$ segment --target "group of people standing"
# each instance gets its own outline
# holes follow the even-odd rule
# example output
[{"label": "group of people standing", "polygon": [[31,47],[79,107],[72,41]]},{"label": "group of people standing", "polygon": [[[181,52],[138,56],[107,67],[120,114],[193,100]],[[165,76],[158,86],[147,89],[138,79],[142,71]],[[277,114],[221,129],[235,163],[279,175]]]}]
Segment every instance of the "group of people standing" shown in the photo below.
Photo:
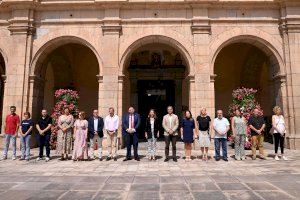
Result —
[{"label": "group of people standing", "polygon": [[[183,120],[179,120],[172,106],[167,106],[167,113],[163,118],[162,123],[158,118],[154,109],[150,109],[146,122],[144,131],[147,142],[147,155],[149,160],[156,160],[156,144],[157,140],[160,136],[160,128],[162,127],[165,140],[165,162],[169,162],[169,149],[172,144],[172,160],[177,163],[176,148],[176,144],[179,134],[184,143],[185,151],[185,159],[188,163],[191,159],[192,144],[197,140],[201,149],[203,162],[208,160],[208,151],[211,144],[211,140],[214,139],[215,151],[215,160],[218,161],[222,158],[224,161],[228,161],[227,150],[227,136],[230,126],[228,119],[224,117],[222,109],[217,111],[217,117],[212,121],[205,108],[201,109],[200,114],[195,120],[192,116],[192,113],[188,110],[184,112]],[[76,120],[70,112],[69,108],[65,108],[57,123],[58,127],[57,137],[56,152],[61,156],[60,160],[68,160],[73,146],[72,159],[75,161],[87,159],[95,159],[95,151],[98,147],[98,160],[103,161],[102,150],[102,144],[104,136],[107,142],[107,153],[106,160],[117,160],[117,137],[119,125],[119,118],[114,112],[114,108],[110,107],[108,115],[104,119],[98,115],[98,110],[94,110],[92,116],[86,120],[85,112],[80,111]],[[259,116],[259,109],[254,109],[253,114],[248,121],[244,118],[240,109],[235,110],[235,116],[231,118],[231,128],[235,146],[235,160],[246,160],[245,145],[248,125],[251,129],[252,153],[252,159],[256,160],[256,149],[258,146],[261,159],[266,159],[263,146],[264,137],[264,133],[266,126],[263,116]],[[19,135],[21,142],[21,155],[20,160],[30,160],[30,140],[34,124],[29,112],[24,112],[24,119],[20,123],[20,118],[16,113],[16,106],[10,106],[10,115],[7,115],[5,122],[5,142],[2,160],[7,159],[7,153],[11,141],[13,150],[12,160],[16,160],[16,137]],[[141,121],[140,115],[136,113],[134,108],[130,107],[122,120],[122,133],[125,139],[127,151],[124,161],[131,160],[131,148],[133,145],[134,159],[140,161],[138,150],[138,143]],[[50,142],[52,123],[52,119],[48,114],[46,110],[42,110],[41,115],[35,126],[38,132],[39,144],[39,154],[37,161],[44,159],[43,149],[46,148],[45,162],[50,161]],[[278,147],[281,146],[281,159],[288,160],[284,155],[284,143],[286,131],[284,119],[280,107],[275,106],[273,110],[271,134],[273,134],[275,146],[275,159],[279,161],[278,151]],[[90,144],[90,148],[88,148],[88,140]],[[222,146],[222,157],[220,152]]]}]

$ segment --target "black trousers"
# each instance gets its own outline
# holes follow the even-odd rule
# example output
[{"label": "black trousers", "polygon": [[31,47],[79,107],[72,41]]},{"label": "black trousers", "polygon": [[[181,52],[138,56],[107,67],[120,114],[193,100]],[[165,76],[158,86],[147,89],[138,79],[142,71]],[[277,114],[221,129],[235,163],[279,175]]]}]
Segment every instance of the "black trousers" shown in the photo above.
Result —
[{"label": "black trousers", "polygon": [[283,136],[279,133],[274,133],[273,136],[274,136],[275,152],[277,154],[279,146],[280,146],[281,150],[281,154],[285,153],[284,152],[284,143],[285,137]]},{"label": "black trousers", "polygon": [[43,151],[45,146],[46,148],[46,156],[49,157],[50,157],[50,134],[49,134],[42,136],[43,135],[39,135],[39,144],[40,142],[39,151],[39,157],[42,158],[43,156]]},{"label": "black trousers", "polygon": [[127,152],[126,156],[127,158],[131,158],[131,146],[133,146],[134,154],[134,158],[137,158],[138,156],[138,135],[136,133],[132,134],[126,133],[126,140]]},{"label": "black trousers", "polygon": [[167,159],[169,156],[169,148],[171,142],[172,144],[172,155],[174,159],[176,156],[176,144],[177,136],[173,135],[167,135],[169,136],[165,136],[165,155]]}]

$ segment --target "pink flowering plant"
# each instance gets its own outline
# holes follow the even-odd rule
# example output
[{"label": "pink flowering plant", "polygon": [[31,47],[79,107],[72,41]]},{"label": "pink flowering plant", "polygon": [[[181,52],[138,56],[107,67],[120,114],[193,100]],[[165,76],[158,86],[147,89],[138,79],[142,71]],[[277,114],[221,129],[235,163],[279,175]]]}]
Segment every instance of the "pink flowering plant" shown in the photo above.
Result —
[{"label": "pink flowering plant", "polygon": [[[240,109],[243,115],[246,119],[248,121],[253,112],[253,111],[256,107],[259,111],[259,115],[263,116],[263,111],[261,107],[257,101],[256,102],[255,96],[257,92],[258,91],[252,88],[246,88],[242,87],[235,90],[233,90],[232,95],[233,100],[229,107],[229,116],[232,117],[235,115],[235,111],[236,109]],[[251,131],[249,126],[247,126],[247,135],[245,144],[245,148],[249,149],[252,145],[251,140]],[[234,140],[231,134],[229,137],[229,141],[233,141]]]},{"label": "pink flowering plant", "polygon": [[70,89],[59,89],[57,90],[56,90],[54,95],[56,99],[56,103],[53,109],[52,115],[51,116],[53,120],[54,126],[53,124],[51,133],[52,131],[50,142],[51,148],[54,149],[56,148],[57,135],[58,127],[57,123],[58,121],[59,116],[62,114],[65,108],[69,108],[72,115],[77,115],[78,111],[78,103],[79,97],[78,92]]}]

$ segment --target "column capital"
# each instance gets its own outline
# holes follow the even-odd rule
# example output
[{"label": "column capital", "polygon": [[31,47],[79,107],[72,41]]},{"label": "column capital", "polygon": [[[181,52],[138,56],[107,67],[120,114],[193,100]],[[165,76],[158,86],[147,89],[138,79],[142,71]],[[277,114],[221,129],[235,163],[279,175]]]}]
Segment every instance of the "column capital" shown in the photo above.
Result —
[{"label": "column capital", "polygon": [[7,77],[6,75],[1,75],[1,80],[5,83],[6,83]]},{"label": "column capital", "polygon": [[287,75],[285,74],[279,74],[275,75],[272,79],[272,81],[276,82],[285,83],[287,78]]},{"label": "column capital", "polygon": [[215,82],[215,78],[217,77],[217,74],[211,74],[210,77],[210,82]]},{"label": "column capital", "polygon": [[125,76],[126,75],[119,75],[118,78],[118,83],[123,83]]},{"label": "column capital", "polygon": [[98,82],[99,83],[103,83],[103,76],[101,75],[96,75]]},{"label": "column capital", "polygon": [[16,34],[20,35],[24,34],[29,35],[33,35],[35,32],[36,28],[31,25],[27,25],[23,26],[11,24],[8,27],[9,32],[10,30],[11,35],[18,35]]},{"label": "column capital", "polygon": [[195,75],[188,75],[188,77],[187,77],[190,83],[194,83],[195,81]]},{"label": "column capital", "polygon": [[29,77],[29,81],[30,83],[39,82],[44,82],[45,80],[39,76],[35,75],[30,75]]}]

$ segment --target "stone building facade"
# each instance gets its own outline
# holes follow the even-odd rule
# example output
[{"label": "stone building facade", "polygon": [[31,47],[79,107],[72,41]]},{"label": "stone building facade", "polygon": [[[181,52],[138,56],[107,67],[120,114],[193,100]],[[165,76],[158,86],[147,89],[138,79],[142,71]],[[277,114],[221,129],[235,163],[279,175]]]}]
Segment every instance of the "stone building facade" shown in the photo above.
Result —
[{"label": "stone building facade", "polygon": [[51,110],[54,103],[53,92],[59,88],[70,88],[78,90],[80,94],[80,108],[88,112],[97,107],[102,115],[106,115],[109,107],[114,107],[119,115],[125,112],[130,104],[135,106],[139,112],[145,114],[150,107],[156,107],[163,115],[162,109],[169,104],[174,105],[177,113],[189,108],[195,116],[199,112],[201,107],[206,107],[210,115],[214,115],[216,109],[226,110],[231,100],[231,90],[241,86],[258,88],[258,98],[267,116],[271,116],[273,105],[281,105],[288,125],[288,146],[293,149],[300,148],[300,2],[296,0],[243,0],[125,0],[73,0],[0,0],[0,70],[1,80],[0,87],[2,118],[6,115],[11,105],[15,105],[19,114],[27,110],[36,118],[43,107]]}]

